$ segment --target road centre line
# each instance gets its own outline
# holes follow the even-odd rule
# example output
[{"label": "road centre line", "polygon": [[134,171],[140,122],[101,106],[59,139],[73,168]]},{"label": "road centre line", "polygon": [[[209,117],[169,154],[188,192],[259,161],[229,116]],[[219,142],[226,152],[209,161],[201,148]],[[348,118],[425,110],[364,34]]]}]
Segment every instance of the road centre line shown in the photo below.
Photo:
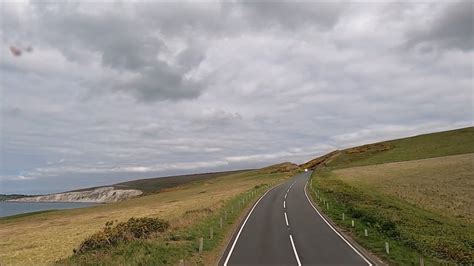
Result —
[{"label": "road centre line", "polygon": [[287,214],[285,211],[284,213],[286,224],[286,226],[289,226],[287,215]]},{"label": "road centre line", "polygon": [[291,234],[289,235],[291,244],[294,252],[295,257],[297,261],[298,266],[301,266],[301,263],[296,249],[294,243],[293,239]]}]

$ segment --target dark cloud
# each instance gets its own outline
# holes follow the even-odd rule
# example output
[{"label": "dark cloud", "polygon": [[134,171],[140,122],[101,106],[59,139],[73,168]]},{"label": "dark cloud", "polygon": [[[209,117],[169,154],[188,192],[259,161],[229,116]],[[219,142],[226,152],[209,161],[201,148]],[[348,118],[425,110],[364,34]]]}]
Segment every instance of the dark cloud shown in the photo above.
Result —
[{"label": "dark cloud", "polygon": [[449,3],[446,8],[441,9],[438,14],[436,14],[431,23],[422,29],[414,29],[408,32],[409,39],[408,44],[411,45],[427,43],[442,47],[466,50],[472,50],[474,47],[474,4],[472,1],[458,1],[460,2]]}]

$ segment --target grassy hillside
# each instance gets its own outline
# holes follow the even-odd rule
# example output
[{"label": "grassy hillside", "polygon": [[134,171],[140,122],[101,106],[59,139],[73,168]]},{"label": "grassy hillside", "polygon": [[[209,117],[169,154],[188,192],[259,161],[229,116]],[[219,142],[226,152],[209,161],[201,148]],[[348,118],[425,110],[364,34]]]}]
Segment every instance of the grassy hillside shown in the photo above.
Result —
[{"label": "grassy hillside", "polygon": [[218,177],[223,176],[245,172],[251,170],[238,170],[234,171],[229,171],[208,173],[194,174],[176,176],[172,176],[152,178],[142,179],[130,181],[114,184],[113,186],[117,188],[132,189],[137,189],[142,191],[145,193],[150,193],[157,192],[161,190],[176,187],[188,183],[196,181],[202,181],[207,180]]},{"label": "grassy hillside", "polygon": [[378,191],[382,193],[405,201],[418,207],[432,211],[441,215],[445,215],[469,221],[474,221],[474,177],[474,153],[457,155],[410,161],[341,169],[333,171],[341,180],[350,185],[361,189]]},{"label": "grassy hillside", "polygon": [[[127,261],[134,264],[143,263],[147,264],[160,263],[150,260],[161,256],[166,256],[167,262],[172,263],[171,259],[176,260],[180,257],[169,258],[167,251],[182,256],[189,256],[196,261],[209,261],[213,263],[219,253],[218,248],[223,242],[225,235],[243,211],[244,206],[240,209],[235,208],[232,219],[230,215],[224,231],[216,231],[216,238],[214,242],[205,242],[205,252],[198,258],[194,257],[197,238],[205,232],[209,232],[209,224],[216,223],[216,215],[221,214],[224,207],[239,201],[245,196],[247,206],[250,202],[247,196],[249,191],[254,191],[262,185],[281,182],[290,176],[295,172],[274,172],[270,169],[249,171],[188,183],[157,193],[121,202],[101,205],[88,208],[53,211],[7,219],[0,219],[0,260],[2,264],[18,264],[25,265],[50,263],[60,259],[65,259],[73,254],[73,249],[77,249],[80,243],[88,237],[97,232],[109,221],[125,222],[132,217],[155,217],[167,220],[170,224],[169,233],[158,238],[132,242],[113,249],[108,252],[89,253],[69,260],[63,260],[64,263],[82,261],[81,258],[87,258],[90,263],[99,263],[106,262],[114,264],[120,261]],[[177,236],[186,231],[191,232],[185,240]],[[133,261],[129,261],[130,258],[137,258]],[[263,189],[258,191],[263,194]]]},{"label": "grassy hillside", "polygon": [[334,159],[327,165],[333,168],[342,168],[393,162],[405,161],[468,153],[474,153],[474,127],[422,135],[377,143],[357,147],[344,150]]},{"label": "grassy hillside", "polygon": [[[340,151],[337,156],[332,156],[330,160],[318,160],[319,167],[311,177],[310,193],[313,199],[329,217],[362,245],[391,263],[405,265],[418,264],[420,257],[424,258],[426,264],[453,263],[470,263],[474,261],[474,210],[472,205],[474,185],[474,127],[461,129],[365,145]],[[386,254],[385,247],[386,242],[390,244],[390,254]],[[364,229],[368,229],[368,236],[364,235]],[[352,227],[351,220],[355,222]]]},{"label": "grassy hillside", "polygon": [[29,195],[15,194],[0,194],[0,201],[4,201],[9,200],[20,198],[27,197],[29,197]]}]

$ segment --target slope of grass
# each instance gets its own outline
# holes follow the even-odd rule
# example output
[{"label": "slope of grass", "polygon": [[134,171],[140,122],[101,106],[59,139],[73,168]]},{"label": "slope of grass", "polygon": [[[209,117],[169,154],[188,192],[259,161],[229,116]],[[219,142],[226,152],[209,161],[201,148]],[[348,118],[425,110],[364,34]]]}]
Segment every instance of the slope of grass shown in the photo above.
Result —
[{"label": "slope of grass", "polygon": [[208,173],[194,174],[175,176],[162,177],[142,179],[130,181],[114,184],[113,186],[117,188],[132,189],[137,189],[142,191],[145,193],[150,193],[157,192],[161,190],[176,187],[188,183],[198,181],[203,181],[222,176],[225,176],[245,172],[250,170],[238,170],[234,171],[229,171]]},{"label": "slope of grass", "polygon": [[[194,217],[190,211],[197,210],[210,210],[210,213],[215,213],[231,200],[258,185],[283,181],[293,173],[288,172],[268,173],[268,170],[263,171],[255,170],[184,184],[162,192],[120,202],[79,209],[62,210],[25,216],[6,220],[0,220],[0,260],[2,264],[17,264],[28,265],[50,263],[72,255],[72,251],[87,237],[98,231],[108,221],[113,220],[119,222],[125,221],[132,217],[156,217],[169,221],[173,230],[182,230],[202,221],[201,216]],[[147,252],[140,249],[135,250],[149,255],[156,249],[169,249],[178,242],[164,247],[153,244]],[[128,254],[133,251],[133,247],[127,245],[122,251]],[[147,245],[143,243],[134,244],[129,245]]]},{"label": "slope of grass", "polygon": [[[270,187],[268,184],[261,184],[229,200],[219,208],[214,210],[208,209],[199,209],[187,211],[181,219],[193,219],[193,223],[184,226],[178,222],[171,230],[161,235],[156,236],[146,240],[136,240],[129,243],[123,243],[117,246],[112,246],[107,249],[100,249],[74,255],[67,259],[59,261],[59,265],[96,264],[115,265],[119,264],[134,265],[176,265],[181,260],[187,264],[196,265],[207,265],[214,264],[218,259],[218,252],[215,251],[223,244],[226,237],[239,216],[262,194]],[[199,239],[203,237],[203,248],[202,253],[199,253]],[[210,236],[211,227],[213,231],[212,238]],[[220,225],[220,219],[222,219],[222,228]]]},{"label": "slope of grass", "polygon": [[335,170],[334,173],[341,178],[341,180],[348,184],[362,189],[378,191],[405,201],[418,207],[469,221],[474,221],[474,153],[457,155],[410,161],[358,167]]},{"label": "slope of grass", "polygon": [[[314,172],[311,183],[313,200],[323,207],[324,212],[341,227],[350,231],[352,235],[359,243],[391,263],[404,265],[417,264],[420,256],[424,257],[427,264],[439,263],[445,261],[453,263],[469,263],[474,261],[474,226],[472,222],[473,182],[474,178],[472,154],[444,157],[425,160],[350,168],[333,171],[328,168],[322,168]],[[389,241],[391,248],[390,256],[385,253],[384,243]],[[364,236],[364,229],[368,229],[369,237]],[[351,226],[351,219],[355,219],[355,227]],[[342,221],[342,213],[345,213],[346,220]],[[453,204],[458,204],[457,208],[453,208]]]},{"label": "slope of grass", "polygon": [[422,135],[377,143],[344,150],[333,160],[327,166],[334,168],[344,168],[358,166],[413,160],[468,153],[474,153],[474,127]]}]

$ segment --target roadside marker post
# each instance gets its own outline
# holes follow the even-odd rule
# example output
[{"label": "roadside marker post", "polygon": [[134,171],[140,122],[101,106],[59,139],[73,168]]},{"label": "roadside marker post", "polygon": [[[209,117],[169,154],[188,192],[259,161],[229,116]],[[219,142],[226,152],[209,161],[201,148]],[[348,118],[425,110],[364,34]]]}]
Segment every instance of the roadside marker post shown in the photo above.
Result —
[{"label": "roadside marker post", "polygon": [[220,220],[219,223],[221,229],[223,226],[223,219],[224,218],[220,217]]},{"label": "roadside marker post", "polygon": [[356,226],[355,225],[354,220],[352,220],[352,227]]},{"label": "roadside marker post", "polygon": [[366,229],[364,229],[364,234],[366,238],[368,235],[368,230]]},{"label": "roadside marker post", "polygon": [[420,266],[424,266],[424,260],[423,256],[420,256],[419,261]]},{"label": "roadside marker post", "polygon": [[227,219],[227,211],[225,211],[224,218],[226,221]]},{"label": "roadside marker post", "polygon": [[345,218],[345,213],[342,213],[342,219],[344,222]]},{"label": "roadside marker post", "polygon": [[198,248],[200,254],[201,252],[202,254],[203,248],[203,238],[201,238],[203,237],[199,238],[199,250]]},{"label": "roadside marker post", "polygon": [[213,238],[213,232],[214,234],[213,230],[213,227],[210,227],[210,240],[214,239]]},{"label": "roadside marker post", "polygon": [[388,254],[390,254],[389,243],[387,242],[385,242],[385,247],[387,255]]}]

